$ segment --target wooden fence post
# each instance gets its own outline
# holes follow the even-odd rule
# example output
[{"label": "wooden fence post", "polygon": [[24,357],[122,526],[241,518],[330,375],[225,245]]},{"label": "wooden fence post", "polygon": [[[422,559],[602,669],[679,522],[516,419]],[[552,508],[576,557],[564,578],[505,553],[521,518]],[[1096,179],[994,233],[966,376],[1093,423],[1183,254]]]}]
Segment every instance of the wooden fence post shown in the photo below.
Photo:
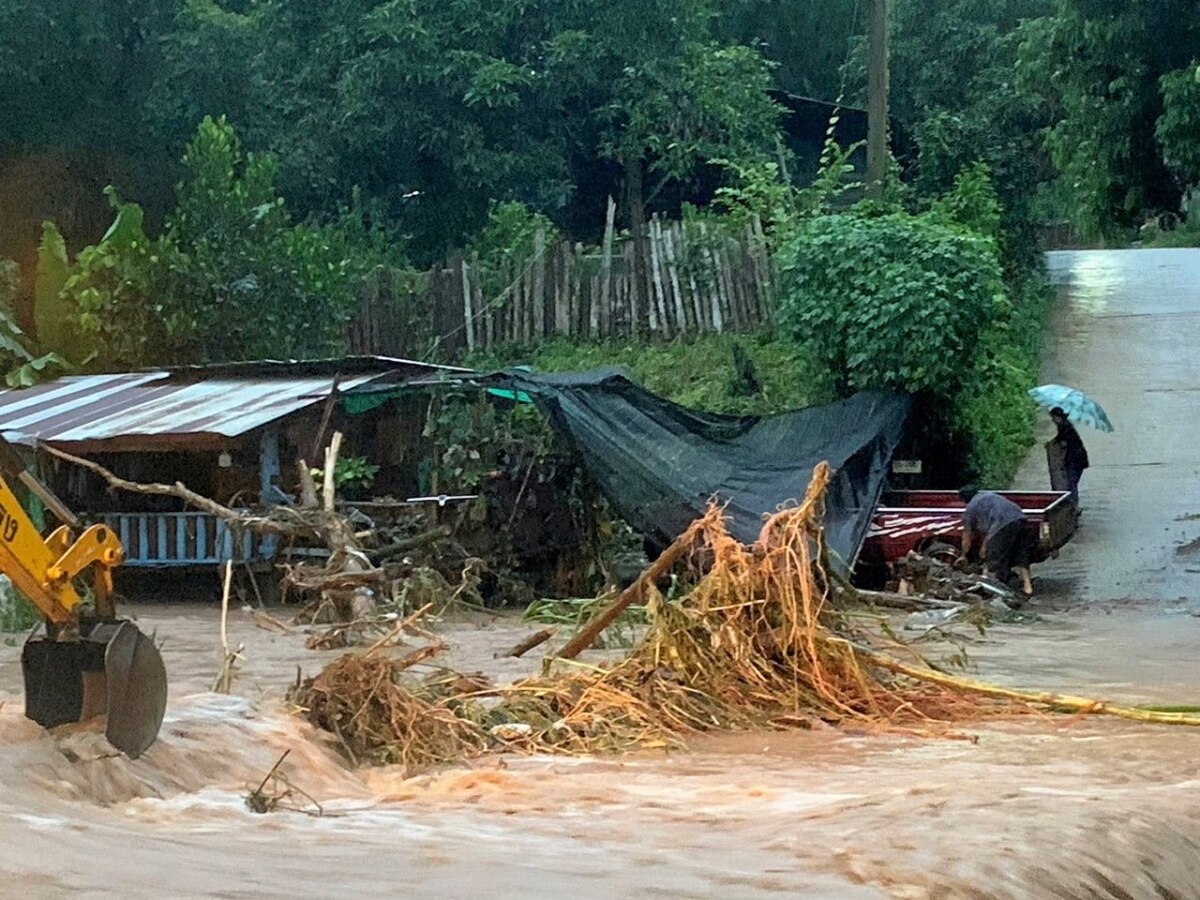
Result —
[{"label": "wooden fence post", "polygon": [[600,294],[598,306],[593,295],[591,306],[591,332],[594,336],[600,331],[603,321],[611,317],[612,283],[612,258],[615,227],[616,204],[611,194],[608,198],[604,235],[600,279]]},{"label": "wooden fence post", "polygon": [[546,308],[546,236],[544,228],[539,228],[535,235],[533,268],[534,276],[532,296],[534,305],[533,310],[533,319],[534,339],[539,341],[545,337],[547,333],[545,320]]},{"label": "wooden fence post", "polygon": [[461,281],[465,331],[468,352],[472,352],[476,349],[474,313],[472,307],[472,299],[470,270],[466,259],[462,259],[460,263]]},{"label": "wooden fence post", "polygon": [[377,268],[361,284],[359,315],[346,327],[346,337],[355,353],[411,355],[423,353],[426,330],[437,336],[443,352],[474,351],[506,342],[531,344],[553,335],[582,338],[635,338],[650,333],[669,339],[680,334],[742,329],[770,322],[775,309],[775,269],[761,220],[753,218],[735,233],[709,231],[706,223],[664,222],[658,214],[648,218],[643,233],[618,244],[615,225],[616,205],[610,197],[602,245],[589,253],[582,243],[565,241],[547,247],[545,230],[537,230],[531,256],[497,260],[485,287],[484,267],[478,255],[452,254],[428,272],[425,286],[413,291],[392,269]]}]

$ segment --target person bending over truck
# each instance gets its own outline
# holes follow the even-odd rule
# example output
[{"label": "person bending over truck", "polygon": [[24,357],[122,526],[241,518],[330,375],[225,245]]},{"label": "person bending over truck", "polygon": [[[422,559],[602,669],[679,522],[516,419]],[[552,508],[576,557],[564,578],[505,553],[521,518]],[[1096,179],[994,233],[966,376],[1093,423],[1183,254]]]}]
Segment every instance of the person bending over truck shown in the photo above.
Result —
[{"label": "person bending over truck", "polygon": [[968,555],[977,537],[982,539],[981,553],[986,573],[1007,585],[1011,583],[1014,568],[1020,576],[1024,594],[1029,597],[1033,592],[1030,569],[1032,550],[1032,535],[1024,513],[1018,505],[997,493],[968,487],[959,491],[960,496],[967,504],[963,514],[962,554]]}]

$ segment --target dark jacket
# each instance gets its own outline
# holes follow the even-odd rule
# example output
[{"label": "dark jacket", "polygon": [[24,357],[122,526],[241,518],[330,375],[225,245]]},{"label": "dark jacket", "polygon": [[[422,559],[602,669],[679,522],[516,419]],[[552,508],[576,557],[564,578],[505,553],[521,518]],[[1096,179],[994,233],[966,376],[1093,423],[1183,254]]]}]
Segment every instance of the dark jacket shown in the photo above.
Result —
[{"label": "dark jacket", "polygon": [[1086,449],[1075,427],[1069,421],[1057,425],[1058,433],[1053,441],[1063,447],[1064,454],[1063,465],[1069,470],[1081,472],[1089,468],[1090,463]]}]

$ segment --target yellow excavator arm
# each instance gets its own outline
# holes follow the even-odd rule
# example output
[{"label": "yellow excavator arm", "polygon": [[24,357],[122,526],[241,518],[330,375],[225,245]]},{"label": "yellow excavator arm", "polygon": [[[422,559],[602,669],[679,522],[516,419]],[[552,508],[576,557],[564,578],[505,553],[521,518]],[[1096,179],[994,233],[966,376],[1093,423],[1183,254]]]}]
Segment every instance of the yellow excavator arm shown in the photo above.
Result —
[{"label": "yellow excavator arm", "polygon": [[[27,716],[47,728],[105,715],[107,738],[116,747],[135,759],[155,740],[166,710],[166,674],[158,649],[132,622],[116,618],[112,597],[112,571],[124,562],[124,550],[118,538],[105,525],[82,526],[61,500],[31,474],[10,444],[0,435],[0,570],[40,612],[45,624],[26,641],[22,656]],[[43,538],[19,502],[7,479],[16,480],[39,497],[64,524]],[[87,583],[91,593],[91,608],[86,610],[77,585]]]},{"label": "yellow excavator arm", "polygon": [[51,626],[59,629],[70,626],[76,619],[81,600],[73,581],[94,565],[92,582],[98,614],[112,616],[111,595],[112,569],[124,562],[124,552],[121,543],[106,526],[98,525],[87,528],[77,539],[69,526],[61,526],[44,539],[24,511],[8,483],[0,476],[0,572],[8,576],[18,590],[33,603]]}]

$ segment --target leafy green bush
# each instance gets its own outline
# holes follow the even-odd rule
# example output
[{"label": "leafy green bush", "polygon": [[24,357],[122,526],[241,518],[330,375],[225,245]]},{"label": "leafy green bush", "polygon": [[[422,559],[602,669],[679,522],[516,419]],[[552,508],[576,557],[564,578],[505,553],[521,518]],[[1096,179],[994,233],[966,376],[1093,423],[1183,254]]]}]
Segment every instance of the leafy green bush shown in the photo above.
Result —
[{"label": "leafy green bush", "polygon": [[81,327],[99,345],[101,365],[114,367],[262,358],[329,356],[344,352],[346,327],[358,306],[357,288],[375,266],[391,263],[384,242],[351,211],[333,225],[295,224],[275,185],[276,166],[272,157],[246,152],[232,127],[223,119],[205,118],[182,159],[186,175],[177,188],[177,203],[158,238],[149,237],[143,227],[143,211],[135,204],[121,202],[109,191],[117,217],[103,240],[79,253],[61,295],[78,312]]},{"label": "leafy green bush", "polygon": [[1200,184],[1200,141],[1196,140],[1200,132],[1200,65],[1193,65],[1163,76],[1160,81],[1163,98],[1163,112],[1156,125],[1156,136],[1162,148],[1165,162],[1186,188]]},{"label": "leafy green bush", "polygon": [[833,374],[837,391],[844,395],[863,389],[888,389],[950,397],[956,392],[975,353],[980,333],[993,321],[1010,311],[993,240],[944,222],[932,215],[915,216],[897,213],[870,219],[852,213],[819,216],[801,225],[780,250],[781,293],[780,328]]},{"label": "leafy green bush", "polygon": [[1034,275],[1022,281],[1014,292],[1014,307],[1011,315],[995,323],[981,335],[975,359],[953,404],[952,427],[963,445],[970,477],[978,483],[994,487],[1008,486],[1034,440],[1035,407],[1028,398],[1027,390],[1038,383],[1044,331],[1053,290],[1042,276]]},{"label": "leafy green bush", "polygon": [[15,589],[7,578],[0,578],[0,632],[9,633],[28,631],[39,621],[39,614],[30,602]]},{"label": "leafy green bush", "polygon": [[478,258],[477,271],[480,277],[484,296],[491,298],[500,296],[509,288],[511,281],[519,271],[516,266],[528,264],[535,251],[538,232],[542,233],[545,247],[550,247],[561,238],[559,232],[546,216],[534,212],[521,202],[511,201],[493,204],[485,226],[468,245],[465,255]]},{"label": "leafy green bush", "polygon": [[[339,457],[335,463],[334,476],[334,482],[335,488],[348,488],[353,490],[366,489],[370,487],[379,471],[380,466],[372,463],[364,456],[355,456],[351,457]],[[324,479],[324,468],[312,468],[310,472],[319,486]]]},{"label": "leafy green bush", "polygon": [[1162,249],[1181,248],[1195,248],[1200,247],[1200,222],[1190,221],[1172,230],[1153,230],[1148,235],[1144,233],[1142,243],[1143,247]]},{"label": "leafy green bush", "polygon": [[937,218],[951,224],[956,224],[982,235],[999,241],[1002,237],[1001,226],[1002,210],[1000,201],[992,181],[989,167],[984,163],[978,162],[959,173],[955,178],[953,189],[933,200],[931,210]]}]

